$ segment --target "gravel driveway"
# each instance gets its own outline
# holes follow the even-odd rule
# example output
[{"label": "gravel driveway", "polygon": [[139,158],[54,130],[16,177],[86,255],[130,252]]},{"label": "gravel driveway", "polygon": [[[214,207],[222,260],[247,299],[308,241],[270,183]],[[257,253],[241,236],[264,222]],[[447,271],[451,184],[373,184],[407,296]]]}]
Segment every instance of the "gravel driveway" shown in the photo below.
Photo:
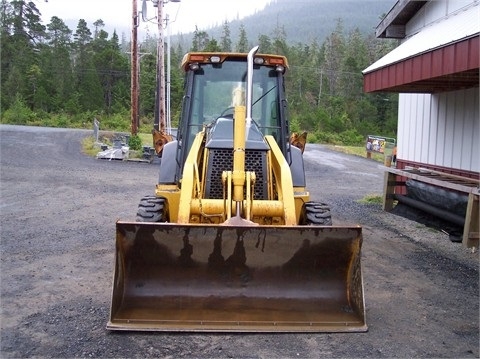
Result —
[{"label": "gravel driveway", "polygon": [[382,194],[384,166],[374,161],[333,152],[324,146],[308,144],[304,155],[308,184],[312,199],[323,200],[331,205],[334,224],[362,224],[364,241],[362,259],[368,332],[348,334],[204,334],[109,332],[105,328],[109,313],[114,252],[115,219],[134,220],[138,201],[143,195],[152,194],[158,175],[158,167],[152,164],[99,160],[83,155],[80,149],[81,139],[93,131],[37,128],[0,125],[1,323],[1,358],[41,357],[210,358],[306,358],[339,357],[389,358],[424,357],[479,358],[479,297],[478,254],[451,241],[441,232],[381,210],[381,206],[360,204],[358,200],[369,194]]}]

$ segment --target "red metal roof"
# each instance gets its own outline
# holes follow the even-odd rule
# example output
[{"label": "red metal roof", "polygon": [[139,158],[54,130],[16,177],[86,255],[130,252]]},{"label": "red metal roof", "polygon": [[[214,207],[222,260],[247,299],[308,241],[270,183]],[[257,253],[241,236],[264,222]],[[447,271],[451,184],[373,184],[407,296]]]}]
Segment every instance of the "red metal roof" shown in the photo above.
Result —
[{"label": "red metal roof", "polygon": [[479,35],[434,49],[373,70],[364,74],[364,92],[426,93],[442,92],[479,86]]}]

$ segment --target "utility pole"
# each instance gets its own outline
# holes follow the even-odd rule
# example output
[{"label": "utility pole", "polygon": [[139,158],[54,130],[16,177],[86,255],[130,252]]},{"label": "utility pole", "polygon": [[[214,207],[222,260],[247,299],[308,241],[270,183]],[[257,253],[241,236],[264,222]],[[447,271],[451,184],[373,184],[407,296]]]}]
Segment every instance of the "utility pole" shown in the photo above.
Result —
[{"label": "utility pole", "polygon": [[154,128],[160,131],[164,131],[165,127],[165,79],[164,56],[164,39],[163,16],[163,10],[164,0],[158,0],[158,3],[153,6],[157,6],[158,10],[157,16],[158,26],[157,60],[157,78],[155,112]]},{"label": "utility pole", "polygon": [[167,134],[171,135],[171,71],[170,67],[171,63],[171,58],[170,54],[171,50],[170,35],[170,27],[168,26],[169,22],[169,16],[167,13],[165,18],[167,31],[167,65],[166,84],[167,88],[166,89],[166,128]]},{"label": "utility pole", "polygon": [[[163,7],[165,3],[169,3],[171,2],[178,3],[182,0],[151,0],[158,9],[157,17],[158,29],[157,58],[157,79],[155,111],[154,129],[165,132],[166,126],[166,122],[168,122],[167,131],[170,135],[171,118],[170,120],[170,92],[168,92],[168,96],[166,96],[165,85],[165,75],[164,50],[165,46],[164,37],[164,20],[165,22],[165,26],[168,26],[169,19],[167,14],[166,18],[163,17]],[[168,91],[170,91],[170,65],[168,71],[168,76],[167,81]],[[168,53],[168,66],[170,63],[170,53]],[[169,38],[168,47],[168,52],[170,52],[170,40]],[[166,105],[168,106],[168,112],[167,114]]]},{"label": "utility pole", "polygon": [[320,108],[321,99],[322,93],[323,77],[323,71],[324,70],[320,69],[320,76],[319,91],[317,105],[318,108]]},{"label": "utility pole", "polygon": [[137,33],[138,21],[137,0],[132,0],[132,28],[131,51],[131,132],[132,136],[137,135],[138,131],[138,98],[139,100],[138,91],[138,56]]}]

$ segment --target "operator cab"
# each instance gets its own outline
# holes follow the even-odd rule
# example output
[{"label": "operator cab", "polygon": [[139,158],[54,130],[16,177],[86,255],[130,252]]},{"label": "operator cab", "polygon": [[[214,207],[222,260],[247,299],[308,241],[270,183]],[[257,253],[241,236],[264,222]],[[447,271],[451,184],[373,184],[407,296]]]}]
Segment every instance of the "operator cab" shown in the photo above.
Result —
[{"label": "operator cab", "polygon": [[[245,96],[247,77],[247,54],[235,54],[191,53],[186,55],[182,66],[186,72],[185,85],[186,94],[183,101],[182,116],[179,126],[179,143],[187,146],[180,151],[183,158],[177,158],[183,164],[195,137],[206,125],[208,133],[212,129],[221,130],[233,129],[233,114],[235,106],[245,105]],[[284,88],[283,77],[287,64],[286,60],[283,56],[269,55],[256,55],[254,62],[251,115],[253,120],[251,137],[254,142],[259,140],[258,136],[272,135],[282,150],[286,155],[288,138],[288,123],[286,117],[286,102]],[[250,141],[247,136],[247,148]],[[229,138],[233,137],[231,132]],[[232,141],[230,148],[234,145]]]}]

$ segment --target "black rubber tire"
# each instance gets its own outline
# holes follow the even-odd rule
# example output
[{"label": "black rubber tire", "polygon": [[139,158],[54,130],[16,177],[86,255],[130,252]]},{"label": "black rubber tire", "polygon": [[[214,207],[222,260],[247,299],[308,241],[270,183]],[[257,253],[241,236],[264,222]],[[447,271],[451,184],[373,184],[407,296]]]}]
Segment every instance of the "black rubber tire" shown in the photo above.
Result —
[{"label": "black rubber tire", "polygon": [[136,217],[136,222],[166,222],[167,220],[165,213],[165,209],[166,199],[162,197],[158,197],[151,195],[142,198],[139,204]]},{"label": "black rubber tire", "polygon": [[318,202],[305,202],[302,208],[301,224],[306,225],[313,225],[330,226],[332,225],[332,221],[330,207],[326,204]]}]

